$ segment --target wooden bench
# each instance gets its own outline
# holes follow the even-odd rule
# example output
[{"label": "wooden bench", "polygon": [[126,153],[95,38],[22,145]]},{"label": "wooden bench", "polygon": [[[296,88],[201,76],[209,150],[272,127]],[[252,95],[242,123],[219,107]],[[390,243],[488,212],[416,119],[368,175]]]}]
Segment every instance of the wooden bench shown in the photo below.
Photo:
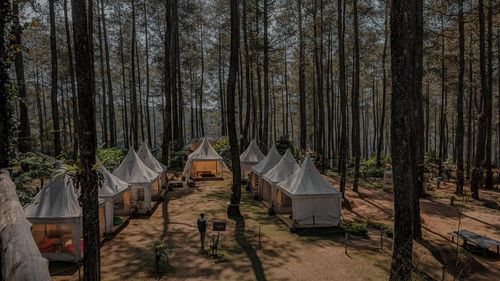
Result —
[{"label": "wooden bench", "polygon": [[466,248],[469,243],[473,244],[477,247],[487,251],[492,247],[496,247],[497,254],[500,254],[500,241],[486,237],[468,230],[460,230],[459,232],[455,231],[448,233],[452,237],[452,241],[455,242],[454,239],[456,238],[458,243],[458,239],[463,239],[463,247]]}]

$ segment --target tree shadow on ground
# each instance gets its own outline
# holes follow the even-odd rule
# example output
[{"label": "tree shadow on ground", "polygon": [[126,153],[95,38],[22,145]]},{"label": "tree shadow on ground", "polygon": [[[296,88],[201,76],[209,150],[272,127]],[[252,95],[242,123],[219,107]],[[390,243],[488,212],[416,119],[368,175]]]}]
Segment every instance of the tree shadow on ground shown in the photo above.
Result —
[{"label": "tree shadow on ground", "polygon": [[245,221],[244,217],[235,217],[237,218],[232,218],[236,223],[235,233],[235,237],[238,244],[244,251],[250,260],[254,271],[255,276],[258,281],[265,281],[266,279],[262,263],[255,250],[249,241],[245,237]]}]

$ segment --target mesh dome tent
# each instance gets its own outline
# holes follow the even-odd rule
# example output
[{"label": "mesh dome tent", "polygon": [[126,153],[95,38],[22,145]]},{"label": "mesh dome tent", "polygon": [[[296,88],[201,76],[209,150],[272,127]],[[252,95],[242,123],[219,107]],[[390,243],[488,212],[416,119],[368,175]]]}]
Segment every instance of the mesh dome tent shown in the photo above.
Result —
[{"label": "mesh dome tent", "polygon": [[210,177],[214,178],[223,178],[223,174],[224,170],[228,171],[229,170],[223,159],[213,148],[209,142],[205,137],[200,146],[193,152],[189,155],[183,171],[183,176],[187,177],[191,177],[195,179],[206,178]]},{"label": "mesh dome tent", "polygon": [[39,193],[35,196],[33,202],[25,208],[26,218],[33,224],[32,229],[33,236],[43,256],[50,260],[61,261],[78,262],[82,257],[81,241],[82,231],[82,210],[79,204],[77,194],[69,177],[63,173],[59,174],[54,173],[47,185],[41,189]]},{"label": "mesh dome tent", "polygon": [[144,142],[139,149],[137,153],[137,154],[143,163],[149,168],[160,175],[160,184],[162,187],[165,186],[168,181],[167,171],[167,167],[158,161],[153,155],[147,146],[148,145]]},{"label": "mesh dome tent", "polygon": [[323,227],[338,226],[340,221],[342,196],[320,173],[310,158],[306,157],[301,166],[292,176],[277,184],[277,190],[276,201],[278,213],[289,213],[291,210],[293,227]]},{"label": "mesh dome tent", "polygon": [[103,177],[102,186],[98,189],[99,198],[105,202],[105,219],[106,223],[105,228],[105,233],[108,234],[114,231],[114,221],[115,216],[120,217],[123,224],[130,217],[132,200],[131,193],[131,188],[129,184],[115,176],[102,165],[99,170]]},{"label": "mesh dome tent", "polygon": [[251,169],[251,167],[259,163],[265,157],[263,153],[262,153],[255,140],[252,140],[248,147],[247,148],[240,156],[241,178],[243,180],[248,180],[248,175]]},{"label": "mesh dome tent", "polygon": [[300,168],[290,151],[288,148],[284,155],[281,159],[276,166],[263,175],[262,188],[262,196],[263,200],[270,201],[273,206],[275,206],[276,200],[276,184],[292,176],[294,172]]},{"label": "mesh dome tent", "polygon": [[160,182],[159,175],[155,172],[147,167],[139,158],[136,152],[135,152],[131,146],[126,156],[121,163],[112,174],[120,179],[130,184],[132,192],[132,199],[133,203],[139,204],[143,205],[137,211],[142,214],[150,212],[152,208],[152,194],[156,194],[160,197]]},{"label": "mesh dome tent", "polygon": [[262,187],[262,175],[277,165],[281,158],[281,157],[274,144],[265,158],[257,164],[251,168],[250,179],[250,184],[251,190],[254,196],[261,198],[262,194],[261,185]]}]

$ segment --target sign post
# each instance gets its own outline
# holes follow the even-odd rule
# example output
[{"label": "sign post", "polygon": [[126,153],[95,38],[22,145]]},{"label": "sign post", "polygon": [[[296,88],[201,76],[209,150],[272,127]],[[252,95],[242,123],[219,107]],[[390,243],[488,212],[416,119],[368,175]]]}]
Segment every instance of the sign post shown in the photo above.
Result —
[{"label": "sign post", "polygon": [[211,247],[212,252],[211,256],[216,257],[218,257],[218,253],[220,234],[221,231],[225,231],[226,229],[226,222],[222,221],[214,221],[213,226],[213,231],[217,231],[217,237],[215,240],[213,236],[213,241]]}]

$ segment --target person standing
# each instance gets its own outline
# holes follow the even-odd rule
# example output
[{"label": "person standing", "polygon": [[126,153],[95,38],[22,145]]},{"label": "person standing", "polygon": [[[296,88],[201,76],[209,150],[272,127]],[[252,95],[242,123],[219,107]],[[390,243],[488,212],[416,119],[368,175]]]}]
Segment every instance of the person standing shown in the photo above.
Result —
[{"label": "person standing", "polygon": [[204,217],[204,213],[201,213],[200,216],[197,221],[197,225],[200,235],[201,250],[204,251],[205,237],[207,227],[207,223]]}]

